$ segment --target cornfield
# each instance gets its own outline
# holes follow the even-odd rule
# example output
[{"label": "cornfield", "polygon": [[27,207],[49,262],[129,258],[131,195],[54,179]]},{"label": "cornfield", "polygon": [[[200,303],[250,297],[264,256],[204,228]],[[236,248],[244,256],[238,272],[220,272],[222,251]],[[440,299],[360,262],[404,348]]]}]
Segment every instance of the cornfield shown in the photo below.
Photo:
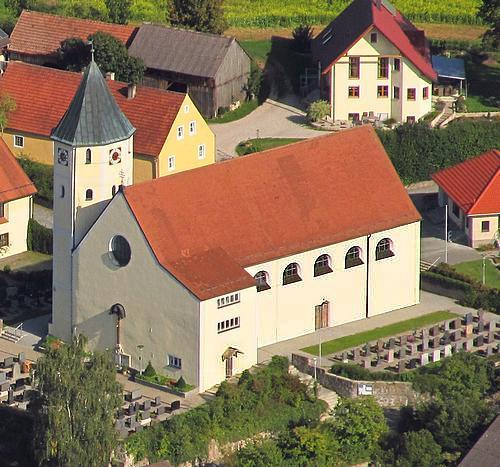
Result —
[{"label": "cornfield", "polygon": [[[301,24],[325,24],[329,22],[349,5],[350,0],[225,0],[224,7],[226,17],[230,25],[236,27],[252,27],[256,28],[277,27],[292,27]],[[480,24],[481,20],[477,16],[477,12],[482,0],[455,0],[449,1],[423,0],[393,0],[392,3],[409,19],[414,22],[425,22],[463,24]]]}]

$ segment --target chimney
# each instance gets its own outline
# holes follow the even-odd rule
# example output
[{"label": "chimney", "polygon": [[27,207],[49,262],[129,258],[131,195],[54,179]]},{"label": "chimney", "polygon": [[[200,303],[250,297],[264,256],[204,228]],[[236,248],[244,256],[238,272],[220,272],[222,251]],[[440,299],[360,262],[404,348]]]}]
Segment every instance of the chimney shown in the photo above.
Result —
[{"label": "chimney", "polygon": [[115,73],[113,72],[107,72],[105,76],[106,78],[106,80],[110,81],[114,81],[115,79]]},{"label": "chimney", "polygon": [[136,84],[134,84],[130,83],[129,85],[128,83],[127,94],[127,98],[130,99],[134,99],[136,95],[137,88]]},{"label": "chimney", "polygon": [[381,0],[376,0],[376,7],[379,9],[381,9]]}]

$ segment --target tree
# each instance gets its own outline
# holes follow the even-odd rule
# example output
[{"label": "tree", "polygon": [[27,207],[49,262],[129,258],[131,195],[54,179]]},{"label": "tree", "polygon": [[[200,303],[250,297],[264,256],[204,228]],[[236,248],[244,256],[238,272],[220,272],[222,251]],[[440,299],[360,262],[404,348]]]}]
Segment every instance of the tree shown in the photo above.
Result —
[{"label": "tree", "polygon": [[222,7],[222,0],[172,0],[170,15],[171,25],[193,29],[197,31],[217,34],[221,34],[227,29],[228,25],[225,19]]},{"label": "tree", "polygon": [[306,53],[310,52],[311,48],[311,43],[313,36],[313,28],[309,25],[305,24],[297,27],[292,30],[292,34],[293,40],[291,45],[293,50],[302,53]]},{"label": "tree", "polygon": [[34,415],[34,438],[35,454],[40,465],[62,465],[70,467],[86,466],[93,467],[107,465],[110,461],[112,451],[116,444],[116,434],[114,426],[114,418],[117,410],[121,404],[121,387],[116,381],[114,365],[110,353],[90,353],[85,350],[86,339],[81,336],[74,339],[72,343],[56,349],[49,349],[47,353],[38,360],[35,375],[35,381],[38,390],[31,407]]},{"label": "tree", "polygon": [[[103,32],[98,32],[89,36],[89,41],[92,41],[92,45],[94,49],[94,59],[102,72],[114,72],[117,80],[136,84],[140,82],[144,76],[145,66],[141,59],[129,56],[125,45],[113,36]],[[90,62],[91,57],[90,46],[80,39],[72,38],[61,42],[60,48],[58,49],[59,65],[62,68],[73,71],[80,71],[87,66]]]},{"label": "tree", "polygon": [[130,0],[104,0],[108,11],[108,16],[109,20],[113,23],[122,24],[127,24],[130,17],[132,1]]},{"label": "tree", "polygon": [[8,123],[9,114],[16,109],[16,103],[9,95],[5,94],[0,97],[0,130],[3,136],[4,129]]},{"label": "tree", "polygon": [[283,457],[280,450],[274,441],[264,441],[260,443],[250,443],[238,451],[235,464],[238,467],[280,467],[284,465]]},{"label": "tree", "polygon": [[86,18],[96,20],[107,21],[107,9],[104,0],[58,0],[57,4],[58,8],[58,13],[67,16],[71,16],[81,18]]},{"label": "tree", "polygon": [[428,430],[421,430],[416,432],[408,432],[403,435],[396,463],[397,467],[417,467],[421,466],[432,467],[438,467],[442,466],[444,461],[441,447],[437,444],[432,435]]},{"label": "tree", "polygon": [[485,23],[490,26],[483,36],[483,44],[489,48],[496,49],[500,46],[500,0],[484,0],[480,8],[479,7],[478,15],[483,21]]},{"label": "tree", "polygon": [[335,410],[335,416],[333,420],[327,424],[334,437],[336,437],[340,445],[340,453],[345,462],[352,464],[368,460],[370,458],[377,447],[379,440],[388,430],[382,409],[371,396],[348,399],[341,398]]}]

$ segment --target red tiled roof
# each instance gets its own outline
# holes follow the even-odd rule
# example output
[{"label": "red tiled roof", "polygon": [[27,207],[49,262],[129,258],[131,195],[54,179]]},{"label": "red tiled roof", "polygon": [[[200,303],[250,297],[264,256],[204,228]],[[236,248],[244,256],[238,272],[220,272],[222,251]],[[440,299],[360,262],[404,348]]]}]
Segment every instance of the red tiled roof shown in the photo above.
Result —
[{"label": "red tiled roof", "polygon": [[9,149],[5,142],[0,137],[0,202],[3,203],[35,194],[37,190],[34,185],[25,173],[14,156]]},{"label": "red tiled roof", "polygon": [[86,40],[89,35],[100,31],[114,36],[127,46],[137,28],[132,26],[113,24],[85,19],[72,18],[31,11],[23,10],[11,34],[9,50],[18,53],[30,55],[52,55],[59,47],[61,42],[67,38],[76,37]]},{"label": "red tiled roof", "polygon": [[[376,4],[376,0],[355,0],[314,39],[312,46],[314,57],[322,62],[323,73],[327,73],[330,69],[370,28],[375,27],[424,75],[433,81],[437,80],[437,75],[432,66],[429,49],[423,31],[419,30],[398,11],[394,9],[394,13],[389,10],[382,0],[379,9]],[[332,38],[325,43],[323,43],[328,36]]]},{"label": "red tiled roof", "polygon": [[382,145],[371,127],[361,127],[336,134],[319,137],[240,158],[126,187],[124,194],[158,261],[201,300],[211,298],[254,284],[243,268],[290,255],[418,221],[420,217],[408,196]]},{"label": "red tiled roof", "polygon": [[500,151],[495,149],[479,156],[465,161],[454,166],[440,171],[432,175],[432,178],[460,207],[466,214],[489,214],[500,213]]},{"label": "red tiled roof", "polygon": [[[51,131],[59,122],[69,105],[82,78],[81,74],[28,64],[21,62],[8,62],[7,70],[0,79],[0,95],[7,94],[16,101],[16,109],[9,114],[8,125],[9,129],[50,137]],[[153,157],[158,156],[185,97],[185,94],[151,88],[138,85],[135,98],[127,100],[127,84],[116,81],[108,81],[112,93],[121,109],[137,130],[134,136],[134,152]]]}]

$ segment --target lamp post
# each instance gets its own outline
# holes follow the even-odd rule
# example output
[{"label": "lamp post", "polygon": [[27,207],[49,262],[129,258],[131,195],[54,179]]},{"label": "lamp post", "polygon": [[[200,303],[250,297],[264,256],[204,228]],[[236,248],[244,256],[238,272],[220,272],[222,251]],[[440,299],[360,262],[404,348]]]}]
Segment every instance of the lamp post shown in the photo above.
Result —
[{"label": "lamp post", "polygon": [[445,234],[444,238],[445,242],[445,263],[448,263],[448,204],[446,201],[445,208]]},{"label": "lamp post", "polygon": [[313,358],[314,366],[314,379],[317,380],[317,358],[315,357]]},{"label": "lamp post", "polygon": [[141,344],[137,345],[137,346],[139,353],[139,373],[142,377],[142,352],[144,347],[145,346]]}]

